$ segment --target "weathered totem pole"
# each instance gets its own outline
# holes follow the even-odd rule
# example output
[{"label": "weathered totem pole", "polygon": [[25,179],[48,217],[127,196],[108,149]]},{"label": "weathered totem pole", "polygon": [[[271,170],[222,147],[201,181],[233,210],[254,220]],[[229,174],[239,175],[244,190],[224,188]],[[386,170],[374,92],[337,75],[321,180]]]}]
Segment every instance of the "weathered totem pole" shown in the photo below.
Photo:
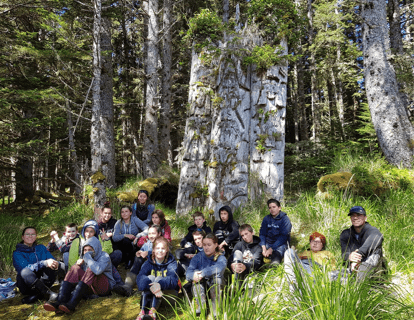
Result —
[{"label": "weathered totem pole", "polygon": [[[217,218],[218,205],[228,204],[234,209],[247,202],[249,193],[249,178],[260,182],[262,186],[260,192],[264,192],[267,196],[279,199],[283,197],[286,102],[287,65],[270,67],[266,70],[259,70],[253,65],[247,66],[243,65],[243,50],[262,45],[261,36],[247,28],[234,35],[225,37],[216,47],[219,54],[207,61],[200,59],[207,54],[193,52],[189,95],[188,114],[183,145],[184,150],[177,203],[177,214],[183,215],[197,206],[214,210]],[[257,196],[257,191],[249,194],[253,198]],[[287,51],[287,46],[282,43],[283,48]]]}]

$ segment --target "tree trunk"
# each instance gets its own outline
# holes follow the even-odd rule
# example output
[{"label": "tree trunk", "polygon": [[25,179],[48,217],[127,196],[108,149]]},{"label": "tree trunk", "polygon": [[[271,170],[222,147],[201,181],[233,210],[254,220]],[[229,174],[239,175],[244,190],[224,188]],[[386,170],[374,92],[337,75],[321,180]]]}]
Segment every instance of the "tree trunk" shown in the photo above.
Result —
[{"label": "tree trunk", "polygon": [[297,75],[298,97],[298,105],[300,117],[300,139],[301,141],[305,141],[309,140],[309,128],[307,118],[306,109],[306,105],[304,91],[304,69],[303,71],[304,58],[300,58],[300,59],[299,63],[296,63],[297,69]]},{"label": "tree trunk", "polygon": [[106,17],[102,17],[101,22],[100,43],[101,57],[101,70],[100,97],[101,109],[100,120],[101,124],[100,143],[102,162],[102,172],[106,179],[106,186],[109,188],[116,188],[115,173],[116,164],[115,153],[114,124],[113,95],[113,79],[112,56],[111,33],[111,23],[110,19]]},{"label": "tree trunk", "polygon": [[390,28],[389,33],[390,31],[390,43],[391,49],[394,49],[396,54],[403,54],[403,46],[401,28],[400,29],[401,21],[401,17],[399,3],[400,5],[400,0],[388,0],[388,19]]},{"label": "tree trunk", "polygon": [[293,111],[294,129],[295,143],[299,142],[299,118],[298,105],[298,101],[297,97],[298,95],[298,91],[296,86],[297,82],[297,65],[295,62],[294,67],[294,75],[293,79],[290,80],[290,84],[291,102],[293,106]]},{"label": "tree trunk", "polygon": [[148,22],[147,55],[146,74],[147,78],[146,93],[146,102],[145,125],[144,139],[143,160],[143,174],[145,178],[150,177],[154,174],[158,167],[160,162],[158,139],[158,119],[159,99],[158,94],[159,80],[157,67],[159,58],[157,42],[158,42],[158,24],[157,20],[158,4],[158,0],[148,0]]},{"label": "tree trunk", "polygon": [[410,122],[405,108],[399,94],[395,72],[388,59],[390,52],[385,2],[378,0],[368,0],[362,7],[361,15],[363,19],[363,37],[364,59],[364,68],[367,98],[370,109],[372,120],[377,136],[379,144],[387,160],[392,164],[397,166],[410,167],[413,155],[414,141],[414,131]]},{"label": "tree trunk", "polygon": [[75,145],[73,126],[71,109],[70,107],[70,103],[68,99],[66,99],[67,116],[68,132],[70,166],[72,170],[72,179],[74,180],[75,186],[74,191],[76,195],[80,195],[81,191],[80,171],[79,166],[77,159],[77,155]]},{"label": "tree trunk", "polygon": [[105,182],[106,178],[103,174],[102,154],[101,145],[101,140],[100,136],[102,128],[101,119],[101,70],[101,49],[100,45],[101,17],[101,0],[94,0],[93,4],[94,6],[93,40],[93,73],[94,81],[92,87],[92,108],[91,131],[91,178],[94,190],[95,210],[95,217],[106,201]]},{"label": "tree trunk", "polygon": [[229,19],[229,0],[223,0],[223,23],[228,23]]},{"label": "tree trunk", "polygon": [[[315,56],[313,51],[310,56],[310,61],[311,83],[311,108],[313,124],[312,129],[312,138],[314,142],[318,142],[320,140],[319,137],[321,125],[320,112],[318,102],[318,98],[316,82],[316,72],[317,74]],[[309,39],[309,46],[311,46],[313,42],[314,37],[313,22],[313,17],[312,0],[307,0],[307,13],[309,24],[309,31],[308,35]]]},{"label": "tree trunk", "polygon": [[160,157],[161,161],[165,161],[171,168],[172,164],[171,133],[171,123],[170,114],[172,99],[172,81],[171,77],[172,57],[172,37],[171,33],[172,23],[172,4],[171,0],[164,0],[163,28],[164,32],[163,37],[163,50],[162,59],[163,63],[162,78],[162,87],[161,85],[162,95],[161,106],[159,123],[160,129],[160,139],[159,143],[160,151]]}]

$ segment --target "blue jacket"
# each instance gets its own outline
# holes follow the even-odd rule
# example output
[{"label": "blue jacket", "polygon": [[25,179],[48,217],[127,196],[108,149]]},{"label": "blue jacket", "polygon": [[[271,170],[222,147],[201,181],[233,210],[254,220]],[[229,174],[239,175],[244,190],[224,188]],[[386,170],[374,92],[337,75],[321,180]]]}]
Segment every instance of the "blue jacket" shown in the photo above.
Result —
[{"label": "blue jacket", "polygon": [[92,272],[96,275],[104,274],[108,279],[109,284],[111,289],[116,285],[115,281],[112,274],[113,270],[112,269],[112,265],[111,260],[108,253],[102,251],[102,247],[100,242],[96,237],[92,237],[85,241],[82,247],[82,253],[85,246],[90,246],[94,249],[94,253],[88,252],[83,255],[84,263],[82,266],[85,272],[87,268],[90,268]]},{"label": "blue jacket", "polygon": [[154,212],[155,206],[152,204],[148,204],[147,206],[143,205],[138,205],[138,203],[134,203],[132,206],[132,216],[138,218],[146,224],[148,225],[151,223],[152,219],[152,213]]},{"label": "blue jacket", "polygon": [[217,256],[213,254],[211,257],[207,257],[204,252],[200,252],[192,258],[189,266],[186,273],[186,278],[188,281],[192,281],[194,276],[194,271],[201,271],[204,278],[208,278],[212,276],[216,276],[221,277],[226,267],[227,261],[224,255],[221,254]]},{"label": "blue jacket", "polygon": [[47,267],[46,260],[51,259],[56,259],[52,255],[46,248],[45,246],[40,244],[30,247],[21,243],[16,244],[16,249],[13,253],[13,264],[18,274],[26,267],[35,272],[42,269]]},{"label": "blue jacket", "polygon": [[275,251],[279,247],[287,244],[291,230],[292,226],[289,218],[285,212],[281,211],[275,218],[270,214],[264,217],[261,225],[260,232],[260,246],[267,245],[271,247]]},{"label": "blue jacket", "polygon": [[126,225],[122,219],[118,220],[116,224],[115,225],[113,237],[112,237],[114,242],[118,242],[122,240],[124,238],[124,234],[132,234],[136,236],[138,238],[147,234],[148,226],[146,224],[136,217],[131,216],[129,225]]},{"label": "blue jacket", "polygon": [[178,283],[179,279],[177,273],[177,264],[175,258],[170,252],[167,261],[163,263],[159,264],[154,261],[153,260],[151,255],[148,256],[148,260],[144,262],[138,275],[136,280],[139,291],[145,291],[149,290],[150,285],[153,281],[148,278],[149,275],[153,275],[157,278],[159,276],[163,278],[157,281],[160,285],[162,290],[178,290],[179,288]]}]

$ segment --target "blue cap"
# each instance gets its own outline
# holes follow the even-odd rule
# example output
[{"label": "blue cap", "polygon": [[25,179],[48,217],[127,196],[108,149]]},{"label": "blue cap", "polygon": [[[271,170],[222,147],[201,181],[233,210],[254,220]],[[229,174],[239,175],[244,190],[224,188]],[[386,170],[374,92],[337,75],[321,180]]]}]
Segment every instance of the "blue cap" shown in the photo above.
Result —
[{"label": "blue cap", "polygon": [[366,216],[366,212],[364,208],[361,206],[355,206],[351,208],[348,214],[348,216],[351,216],[353,212],[354,213],[362,214]]}]

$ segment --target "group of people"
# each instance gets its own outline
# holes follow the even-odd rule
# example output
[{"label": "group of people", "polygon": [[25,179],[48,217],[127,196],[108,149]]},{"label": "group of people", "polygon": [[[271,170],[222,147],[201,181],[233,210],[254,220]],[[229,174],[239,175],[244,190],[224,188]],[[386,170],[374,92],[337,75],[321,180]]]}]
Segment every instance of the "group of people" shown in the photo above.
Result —
[{"label": "group of people", "polygon": [[[164,295],[177,295],[181,289],[194,296],[198,315],[205,310],[207,295],[212,300],[212,315],[216,318],[226,267],[234,274],[236,279],[241,280],[267,263],[278,266],[284,258],[285,272],[293,287],[295,280],[294,265],[299,266],[309,273],[317,266],[326,265],[335,266],[333,255],[325,250],[326,240],[324,235],[315,231],[310,237],[310,249],[298,255],[293,247],[289,247],[292,226],[289,217],[282,211],[279,201],[272,199],[268,200],[269,215],[265,216],[261,225],[259,236],[254,235],[254,229],[248,224],[239,225],[234,219],[231,208],[225,205],[219,209],[220,220],[214,224],[213,230],[208,226],[202,213],[197,211],[193,215],[194,224],[188,228],[188,232],[173,255],[171,245],[171,229],[162,210],[156,210],[149,202],[147,190],[140,190],[134,207],[122,206],[120,220],[112,218],[112,211],[108,203],[102,210],[99,221],[90,220],[86,222],[79,235],[76,224],[67,224],[64,235],[60,239],[56,231],[51,231],[51,240],[47,247],[36,243],[37,231],[32,227],[26,227],[22,234],[22,242],[17,245],[13,255],[13,263],[17,272],[17,285],[24,296],[22,303],[30,303],[46,298],[44,309],[50,311],[72,313],[82,298],[91,298],[108,295],[114,292],[124,296],[131,296],[135,283],[142,295],[140,312],[136,320],[156,319],[157,310]],[[382,257],[382,234],[367,222],[366,212],[362,207],[357,206],[350,209],[351,227],[343,231],[340,237],[343,258],[350,270],[362,278],[380,266]],[[58,295],[49,289],[60,272],[64,276]],[[123,261],[128,272],[123,282],[117,269]],[[56,261],[50,252],[58,249],[63,255],[63,262]],[[181,288],[181,280],[185,276],[186,284]]]}]

